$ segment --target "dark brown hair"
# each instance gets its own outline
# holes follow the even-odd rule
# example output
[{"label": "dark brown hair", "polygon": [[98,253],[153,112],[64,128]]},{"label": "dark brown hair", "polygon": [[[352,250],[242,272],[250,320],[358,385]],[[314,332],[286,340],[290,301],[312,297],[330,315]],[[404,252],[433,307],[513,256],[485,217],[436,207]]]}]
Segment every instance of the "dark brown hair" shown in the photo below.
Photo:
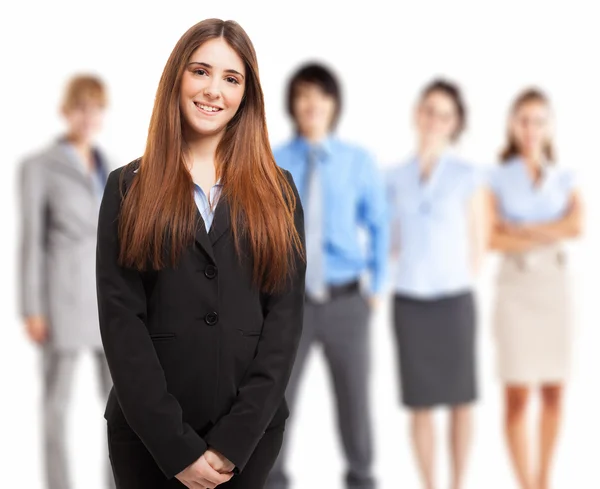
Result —
[{"label": "dark brown hair", "polygon": [[453,141],[457,140],[465,129],[467,121],[467,112],[465,103],[460,89],[457,84],[443,79],[435,79],[427,85],[425,87],[422,91],[420,97],[420,101],[423,102],[433,93],[439,92],[450,98],[454,104],[457,113],[458,121],[457,127],[452,136]]},{"label": "dark brown hair", "polygon": [[[549,99],[544,92],[536,88],[529,88],[520,93],[514,101],[511,107],[510,114],[511,118],[525,105],[529,103],[540,103],[550,108],[550,103]],[[507,130],[507,142],[500,154],[501,164],[519,155],[521,151],[509,126]],[[544,155],[549,162],[555,162],[555,153],[552,141],[548,141],[543,149]]]},{"label": "dark brown hair", "polygon": [[276,164],[271,151],[267,132],[263,94],[259,79],[256,53],[245,31],[235,22],[209,18],[193,26],[178,41],[167,62],[160,80],[150,123],[145,152],[141,159],[139,171],[123,201],[119,231],[121,264],[139,268],[164,268],[168,249],[171,265],[175,265],[184,248],[192,244],[196,224],[191,175],[184,161],[185,142],[182,131],[183,120],[179,105],[182,77],[189,59],[199,46],[212,39],[223,38],[245,63],[246,83],[244,97],[238,111],[229,123],[216,151],[216,173],[223,186],[221,198],[229,203],[233,234],[238,256],[242,256],[240,247],[242,239],[250,245],[254,282],[263,291],[276,291],[285,283],[294,266],[294,251],[302,252],[300,239],[294,224],[295,197],[284,173]]},{"label": "dark brown hair", "polygon": [[315,63],[309,63],[300,67],[292,76],[288,83],[287,90],[287,112],[295,121],[294,106],[298,84],[309,83],[317,86],[327,95],[333,97],[335,104],[335,111],[331,123],[330,130],[334,130],[338,123],[342,108],[342,101],[341,88],[336,76],[332,70],[321,64]]}]

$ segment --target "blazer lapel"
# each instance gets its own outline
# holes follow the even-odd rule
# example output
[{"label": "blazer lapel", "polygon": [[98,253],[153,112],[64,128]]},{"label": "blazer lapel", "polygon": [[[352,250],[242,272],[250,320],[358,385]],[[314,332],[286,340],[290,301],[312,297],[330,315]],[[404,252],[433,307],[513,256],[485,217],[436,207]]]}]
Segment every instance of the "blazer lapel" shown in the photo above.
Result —
[{"label": "blazer lapel", "polygon": [[217,241],[231,226],[230,212],[230,208],[225,195],[221,195],[217,204],[213,221],[208,236],[213,247]]},{"label": "blazer lapel", "polygon": [[[207,233],[205,223],[196,205],[194,205],[196,219],[195,240],[208,256],[214,264],[215,263],[215,259],[211,242]],[[139,159],[136,160],[134,165],[131,165],[125,175],[125,179],[126,189],[130,184],[139,168]]]},{"label": "blazer lapel", "polygon": [[81,162],[77,160],[77,155],[70,151],[64,144],[60,142],[55,143],[52,153],[56,156],[56,160],[61,163],[61,169],[67,171],[75,176],[85,183],[91,191],[92,187],[90,178]]},{"label": "blazer lapel", "polygon": [[194,205],[195,210],[196,208],[196,224],[195,239],[196,241],[206,253],[214,264],[215,260],[212,245],[208,234],[206,230],[205,222],[196,206]]}]

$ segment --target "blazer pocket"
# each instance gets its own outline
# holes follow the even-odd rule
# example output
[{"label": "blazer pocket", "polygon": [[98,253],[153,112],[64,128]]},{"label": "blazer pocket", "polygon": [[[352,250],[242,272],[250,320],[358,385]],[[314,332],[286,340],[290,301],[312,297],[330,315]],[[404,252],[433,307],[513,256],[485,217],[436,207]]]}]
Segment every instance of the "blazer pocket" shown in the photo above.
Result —
[{"label": "blazer pocket", "polygon": [[258,337],[261,335],[261,331],[249,331],[238,328],[238,330],[242,336],[251,337]]},{"label": "blazer pocket", "polygon": [[243,352],[244,358],[248,360],[254,356],[256,352],[258,345],[261,333],[261,331],[244,330],[238,327],[238,331],[241,337],[238,342],[242,348],[241,352]]},{"label": "blazer pocket", "polygon": [[175,333],[153,333],[155,334],[150,334],[150,338],[155,342],[160,341],[166,341],[175,339],[176,336]]}]

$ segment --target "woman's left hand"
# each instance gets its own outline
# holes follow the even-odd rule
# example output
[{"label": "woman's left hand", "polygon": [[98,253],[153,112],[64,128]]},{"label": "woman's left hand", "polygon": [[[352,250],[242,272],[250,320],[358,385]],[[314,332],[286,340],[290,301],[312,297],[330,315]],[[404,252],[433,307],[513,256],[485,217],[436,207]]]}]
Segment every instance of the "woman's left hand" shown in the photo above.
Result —
[{"label": "woman's left hand", "polygon": [[228,473],[232,472],[234,468],[234,464],[223,455],[217,451],[213,449],[208,449],[205,453],[205,457],[210,466],[215,470],[221,474]]}]

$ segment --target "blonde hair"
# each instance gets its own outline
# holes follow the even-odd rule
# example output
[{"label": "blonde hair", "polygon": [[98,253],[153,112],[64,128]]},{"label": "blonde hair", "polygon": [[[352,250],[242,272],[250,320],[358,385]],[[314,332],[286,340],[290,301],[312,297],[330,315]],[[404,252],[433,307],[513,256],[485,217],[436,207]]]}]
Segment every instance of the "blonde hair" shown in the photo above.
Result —
[{"label": "blonde hair", "polygon": [[71,78],[68,82],[65,91],[62,104],[62,108],[66,110],[72,109],[78,105],[84,102],[90,101],[97,104],[103,108],[107,106],[107,95],[105,86],[102,80],[96,76],[90,75],[78,75]]}]

